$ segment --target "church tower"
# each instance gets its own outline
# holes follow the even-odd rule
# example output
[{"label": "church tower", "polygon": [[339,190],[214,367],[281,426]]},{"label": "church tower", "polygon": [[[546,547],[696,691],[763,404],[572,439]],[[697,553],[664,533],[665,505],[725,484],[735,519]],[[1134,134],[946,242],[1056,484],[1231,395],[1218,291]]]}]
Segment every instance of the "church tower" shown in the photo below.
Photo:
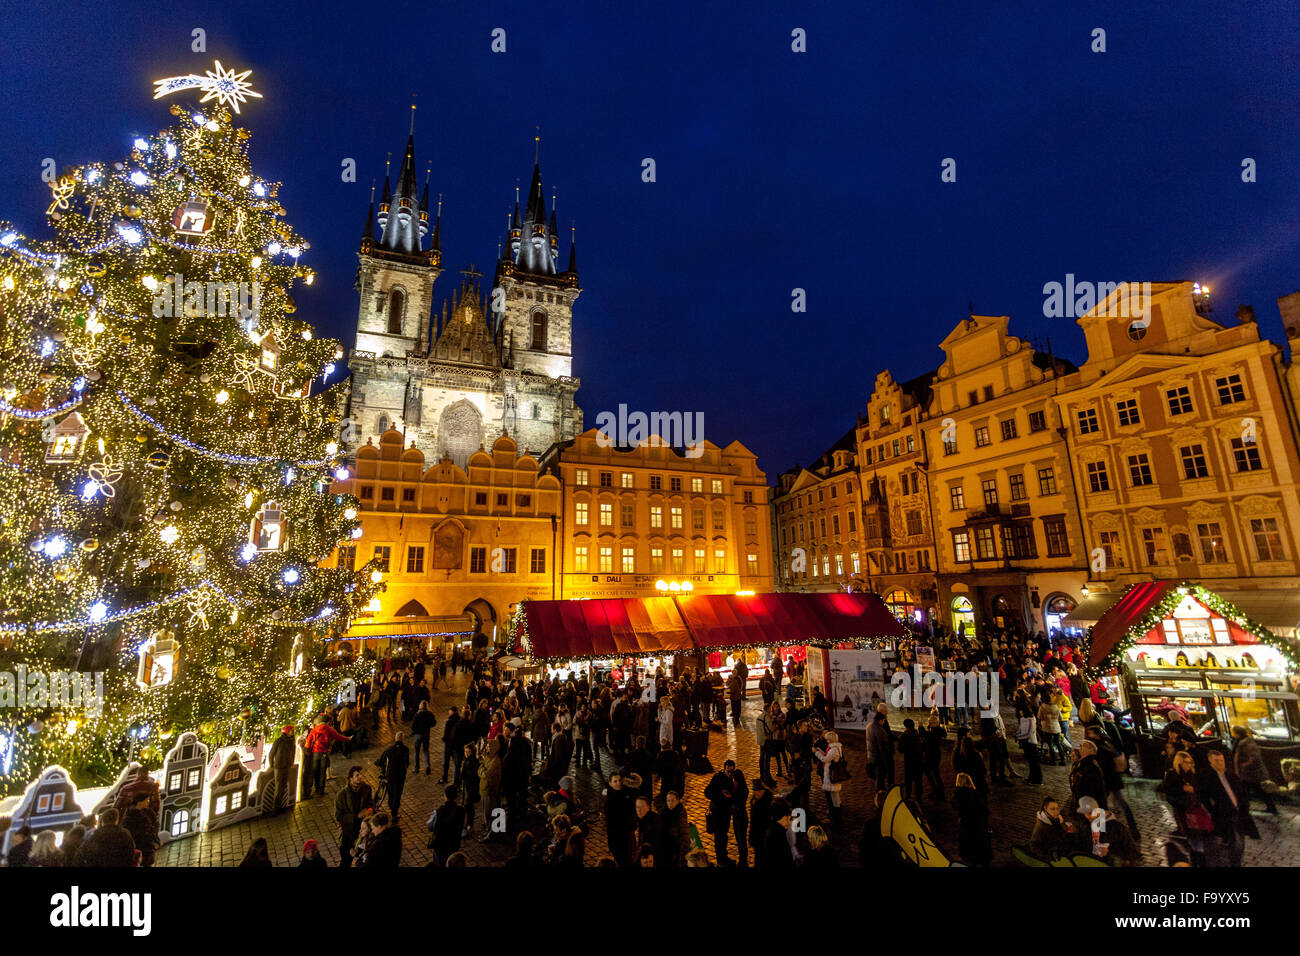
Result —
[{"label": "church tower", "polygon": [[554,203],[548,220],[539,162],[535,163],[522,220],[517,199],[507,241],[498,264],[494,286],[503,292],[493,300],[495,325],[502,330],[503,348],[515,369],[555,379],[572,377],[572,311],[579,293],[575,243],[571,241],[567,269],[560,269],[559,244]]},{"label": "church tower", "polygon": [[394,186],[388,170],[376,215],[373,191],[360,242],[356,290],[360,299],[355,347],[349,361],[354,377],[348,412],[352,427],[352,447],[393,427],[405,431],[420,425],[419,378],[422,372],[422,360],[431,342],[430,320],[433,304],[433,286],[441,270],[440,216],[430,225],[427,177],[422,196],[417,194],[413,129],[414,111],[411,130]]}]

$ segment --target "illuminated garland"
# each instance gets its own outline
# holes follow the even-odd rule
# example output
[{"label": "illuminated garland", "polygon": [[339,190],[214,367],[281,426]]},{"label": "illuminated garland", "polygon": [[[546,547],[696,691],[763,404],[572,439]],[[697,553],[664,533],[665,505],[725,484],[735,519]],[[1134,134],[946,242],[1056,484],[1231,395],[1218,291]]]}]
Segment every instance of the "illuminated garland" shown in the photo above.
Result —
[{"label": "illuminated garland", "polygon": [[[1120,665],[1128,651],[1173,613],[1185,597],[1189,595],[1209,609],[1249,633],[1263,643],[1277,649],[1292,670],[1300,669],[1300,657],[1293,646],[1250,618],[1237,607],[1206,588],[1189,581],[1182,581],[1174,587],[1136,623],[1131,626],[1097,666],[1084,668],[1088,678],[1093,680]],[[1082,659],[1085,663],[1090,657],[1093,625],[1080,642]],[[1127,586],[1115,607],[1119,604],[1137,584]]]},{"label": "illuminated garland", "polygon": [[85,400],[85,395],[79,395],[58,405],[38,410],[26,410],[19,408],[0,398],[0,412],[25,420],[38,420],[73,409]]},{"label": "illuminated garland", "polygon": [[306,468],[318,468],[330,464],[333,459],[328,458],[300,461],[286,461],[282,458],[261,456],[245,456],[215,451],[170,431],[146,412],[134,405],[120,389],[117,394],[125,408],[166,438],[199,455],[232,464],[249,465],[290,464]]}]

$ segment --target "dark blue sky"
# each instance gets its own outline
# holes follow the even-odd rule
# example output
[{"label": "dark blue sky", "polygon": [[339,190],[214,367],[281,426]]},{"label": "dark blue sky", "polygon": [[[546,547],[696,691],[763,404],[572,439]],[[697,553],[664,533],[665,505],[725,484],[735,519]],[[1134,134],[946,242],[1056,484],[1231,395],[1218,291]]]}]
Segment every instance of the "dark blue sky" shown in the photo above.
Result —
[{"label": "dark blue sky", "polygon": [[[907,379],[937,364],[939,342],[974,304],[977,313],[1012,315],[1012,330],[1083,362],[1083,338],[1072,320],[1042,318],[1043,284],[1072,274],[1093,281],[1199,279],[1213,285],[1218,319],[1230,322],[1239,302],[1254,304],[1265,335],[1282,340],[1274,298],[1300,287],[1300,21],[1293,2],[1097,4],[918,2],[879,12],[864,4],[588,3],[120,3],[64,2],[59,8],[13,3],[0,17],[0,217],[39,237],[49,190],[38,178],[44,156],[65,164],[122,158],[134,134],[167,126],[169,101],[152,101],[152,78],[207,69],[213,60],[248,69],[264,98],[245,107],[255,170],[285,183],[279,198],[313,247],[305,259],[321,276],[297,296],[302,315],[352,344],[356,246],[371,181],[404,146],[412,91],[418,93],[417,166],[433,161],[432,191],[444,193],[442,295],[450,295],[461,268],[494,259],[516,180],[529,181],[535,125],[542,126],[542,178],[557,189],[560,224],[576,220],[581,281],[573,352],[587,421],[625,401],[632,409],[702,411],[711,441],[744,440],[770,475],[810,459],[851,426],[882,366]],[[489,52],[491,29],[507,29],[507,54]],[[957,184],[940,183],[942,158],[957,159]],[[192,28],[207,30],[208,53],[190,53]],[[1240,161],[1256,158],[1259,182],[1241,183]],[[808,53],[790,52],[792,28],[808,31]],[[1092,28],[1106,28],[1108,53],[1090,52]],[[791,288],[807,290],[808,312],[790,312]],[[343,158],[357,159],[358,182],[340,182]],[[641,182],[642,158],[657,160],[658,182]]]}]

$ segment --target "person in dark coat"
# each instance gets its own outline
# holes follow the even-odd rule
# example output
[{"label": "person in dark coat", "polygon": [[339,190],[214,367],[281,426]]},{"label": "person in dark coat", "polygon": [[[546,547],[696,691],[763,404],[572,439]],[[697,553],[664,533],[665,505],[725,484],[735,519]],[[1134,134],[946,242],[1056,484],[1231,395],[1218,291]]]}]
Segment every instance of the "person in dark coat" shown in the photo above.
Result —
[{"label": "person in dark coat", "polygon": [[[663,842],[662,826],[659,815],[652,809],[650,799],[644,795],[637,795],[635,803],[635,813],[636,817],[634,839],[638,847],[654,847],[654,866],[666,866],[666,861],[661,863],[659,859],[659,848]],[[642,856],[638,851],[637,857]]]},{"label": "person in dark coat", "polygon": [[714,774],[703,794],[709,802],[706,830],[714,837],[715,859],[718,866],[733,865],[734,861],[729,858],[727,850],[728,838],[732,823],[733,809],[741,797],[734,792],[734,779],[732,775],[735,769],[735,761],[727,760],[724,764],[724,769]]},{"label": "person in dark coat", "polygon": [[1077,759],[1070,773],[1071,791],[1076,800],[1091,796],[1101,807],[1107,804],[1107,791],[1104,772],[1097,759],[1097,746],[1092,741],[1086,740],[1080,744]]},{"label": "person in dark coat", "polygon": [[789,831],[791,824],[791,809],[789,804],[784,801],[773,801],[770,812],[771,820],[763,840],[763,850],[759,858],[758,867],[780,870],[792,870],[797,866],[790,840]]},{"label": "person in dark coat", "polygon": [[340,848],[341,866],[349,868],[352,864],[352,848],[356,841],[361,823],[374,812],[373,792],[370,784],[363,780],[361,766],[352,766],[349,770],[346,785],[339,790],[335,802],[335,817],[340,829]]},{"label": "person in dark coat", "polygon": [[930,785],[930,798],[937,800],[945,800],[945,793],[940,770],[943,748],[943,742],[946,737],[946,732],[938,715],[932,715],[923,736],[923,751],[925,775]]},{"label": "person in dark coat", "polygon": [[992,859],[991,841],[988,829],[988,809],[985,795],[977,790],[969,774],[963,772],[957,775],[952,803],[958,815],[959,842],[959,852],[962,859],[968,866],[988,866]]},{"label": "person in dark coat", "polygon": [[924,743],[911,718],[906,718],[903,722],[904,730],[898,740],[898,748],[903,758],[904,775],[903,790],[904,799],[909,799],[915,790],[915,799],[920,800],[922,796],[922,776],[924,768]]},{"label": "person in dark coat", "polygon": [[451,707],[444,723],[442,735],[443,751],[443,771],[438,783],[446,783],[449,764],[454,765],[458,773],[461,750],[453,746],[454,733],[456,725],[460,720],[459,707]]},{"label": "person in dark coat", "polygon": [[140,867],[152,867],[158,845],[158,819],[151,806],[151,795],[144,791],[136,791],[133,796],[133,801],[123,818],[123,827],[131,834],[136,849],[141,851]]},{"label": "person in dark coat", "polygon": [[460,848],[466,817],[464,808],[457,803],[457,788],[449,785],[445,790],[445,801],[435,812],[428,823],[432,835],[430,845],[434,852],[438,865],[445,866],[448,858]]},{"label": "person in dark coat", "polygon": [[605,792],[604,815],[608,846],[618,866],[626,867],[631,864],[632,848],[632,835],[636,818],[635,804],[637,792],[633,787],[624,786],[621,772],[616,769],[611,772]]},{"label": "person in dark coat", "polygon": [[1041,803],[1029,843],[1029,851],[1039,859],[1049,861],[1068,856],[1072,853],[1072,837],[1062,819],[1059,803],[1055,798],[1047,797]]},{"label": "person in dark coat", "polygon": [[760,778],[754,781],[754,797],[750,805],[748,842],[753,849],[755,868],[763,865],[761,859],[771,818],[774,796],[767,783]]},{"label": "person in dark coat", "polygon": [[271,868],[273,865],[270,859],[267,841],[263,836],[254,839],[242,861],[237,866],[251,868]]},{"label": "person in dark coat", "polygon": [[1208,768],[1202,773],[1200,791],[1201,797],[1214,822],[1214,839],[1208,849],[1218,857],[1222,866],[1241,867],[1243,858],[1245,837],[1260,840],[1260,833],[1249,811],[1249,794],[1239,778],[1227,767],[1226,756],[1222,750],[1214,749],[1207,754]]},{"label": "person in dark coat", "polygon": [[502,792],[507,806],[507,827],[512,831],[519,829],[523,821],[526,808],[527,790],[531,773],[532,759],[531,748],[527,739],[516,725],[508,723],[502,731],[507,738],[507,750],[502,763]]},{"label": "person in dark coat", "polygon": [[454,749],[453,760],[456,772],[451,783],[458,784],[460,777],[460,766],[463,759],[464,748],[468,744],[472,744],[475,739],[475,727],[471,713],[467,711],[456,723],[451,732],[451,745]]},{"label": "person in dark coat", "polygon": [[393,824],[392,820],[387,813],[379,812],[374,815],[371,825],[373,837],[368,846],[362,866],[366,868],[395,868],[399,866],[402,849],[401,828]]},{"label": "person in dark coat", "polygon": [[803,869],[818,869],[837,868],[840,864],[829,842],[829,838],[821,826],[812,826],[808,832],[809,848],[802,859],[801,864]]},{"label": "person in dark coat", "polygon": [[130,833],[118,824],[119,816],[117,810],[109,808],[99,814],[99,823],[85,840],[76,858],[76,867],[133,867],[135,863],[135,843]]},{"label": "person in dark coat", "polygon": [[422,700],[418,705],[417,711],[412,721],[413,744],[415,765],[414,770],[418,774],[420,770],[420,757],[422,753],[425,760],[425,775],[431,775],[430,739],[437,722],[436,717],[426,701]]},{"label": "person in dark coat", "polygon": [[308,839],[304,843],[298,868],[321,869],[328,868],[328,864],[320,853],[317,841],[313,839]]},{"label": "person in dark coat", "polygon": [[394,743],[380,754],[374,765],[387,775],[387,798],[393,819],[397,819],[410,761],[410,751],[405,742],[405,735],[403,731],[397,731],[394,735]]},{"label": "person in dark coat", "polygon": [[653,778],[653,760],[646,748],[646,742],[644,737],[639,737],[632,751],[627,757],[626,764],[622,767],[626,779],[629,774],[634,774],[641,780],[640,792],[648,798],[652,796]]},{"label": "person in dark coat", "polygon": [[661,841],[656,850],[656,865],[663,866],[680,867],[685,866],[686,856],[690,848],[690,826],[685,806],[680,800],[680,794],[671,790],[666,793],[665,808],[660,814],[660,833]]}]

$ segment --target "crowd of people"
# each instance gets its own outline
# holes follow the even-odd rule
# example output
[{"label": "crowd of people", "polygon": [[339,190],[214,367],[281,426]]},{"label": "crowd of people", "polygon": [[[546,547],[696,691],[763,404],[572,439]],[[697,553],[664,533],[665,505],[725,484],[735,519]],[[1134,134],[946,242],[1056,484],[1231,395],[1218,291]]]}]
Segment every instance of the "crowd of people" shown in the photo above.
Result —
[{"label": "crowd of people", "polygon": [[[424,824],[434,866],[467,866],[466,840],[514,846],[509,866],[755,866],[769,868],[836,866],[835,844],[845,841],[842,796],[852,777],[827,699],[817,686],[805,693],[803,663],[777,657],[756,676],[761,704],[750,719],[742,719],[749,665],[738,656],[726,680],[715,670],[602,671],[590,666],[546,677],[508,678],[487,655],[426,653],[415,646],[377,663],[373,680],[319,715],[304,736],[286,725],[271,748],[261,811],[274,816],[300,747],[302,801],[324,796],[338,753],[348,766],[332,802],[341,866],[396,867],[402,856],[401,808],[409,775],[439,773],[442,800]],[[977,642],[958,634],[918,634],[898,644],[899,665],[909,668],[922,646],[960,670],[996,673],[1003,703],[1015,713],[1009,728],[998,707],[989,712],[945,700],[894,725],[884,702],[871,714],[866,734],[867,780],[878,809],[901,764],[903,797],[913,815],[924,821],[926,804],[951,805],[957,819],[957,856],[969,866],[993,862],[988,800],[992,787],[1043,786],[1043,763],[1068,765],[1068,795],[1044,795],[1027,841],[1030,852],[1045,860],[1088,853],[1120,866],[1140,863],[1141,835],[1126,796],[1126,772],[1136,747],[1100,681],[1088,683],[1069,643],[1006,631]],[[1161,790],[1178,825],[1164,845],[1170,863],[1240,865],[1245,837],[1259,837],[1248,806],[1255,795],[1274,813],[1257,744],[1239,727],[1233,753],[1198,745],[1189,726],[1171,720]],[[52,832],[15,831],[7,865],[152,865],[158,845],[159,787],[142,768],[107,810],[70,831],[59,847]],[[707,731],[728,721],[755,734],[759,775],[751,780],[730,758],[718,769],[691,766],[707,751]],[[858,848],[860,862],[896,866],[902,858],[869,820]],[[708,804],[702,833],[688,818],[685,802],[687,769],[711,773],[701,795]],[[432,706],[433,690],[450,686],[448,671],[467,674],[465,698],[438,716]],[[373,762],[373,771],[351,761],[386,721],[391,741]],[[323,867],[322,838],[304,843],[299,866]],[[271,866],[265,839],[258,839],[241,866]],[[588,842],[593,826],[603,829],[608,853],[589,859]],[[579,794],[575,766],[599,787]],[[955,786],[945,793],[945,759]]]}]

